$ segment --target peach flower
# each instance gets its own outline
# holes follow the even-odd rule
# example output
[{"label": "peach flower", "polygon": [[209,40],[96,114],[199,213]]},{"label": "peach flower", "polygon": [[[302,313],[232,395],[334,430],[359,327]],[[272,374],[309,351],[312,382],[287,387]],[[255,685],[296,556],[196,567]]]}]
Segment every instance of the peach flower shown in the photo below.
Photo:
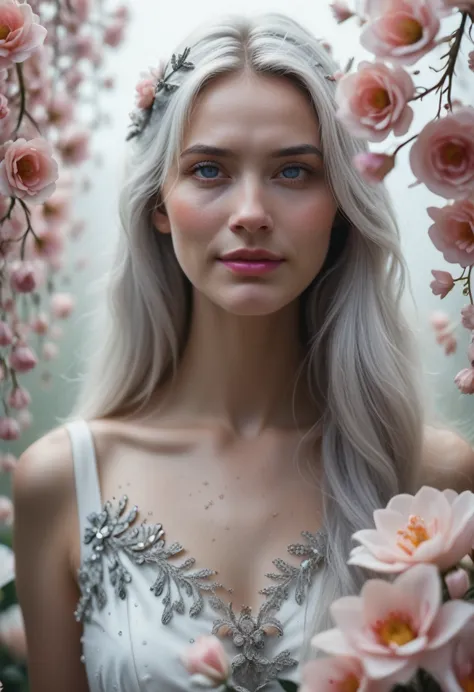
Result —
[{"label": "peach flower", "polygon": [[14,554],[12,550],[8,547],[0,543],[0,588],[2,588],[12,581],[15,577],[15,563]]},{"label": "peach flower", "polygon": [[186,669],[191,676],[191,682],[200,686],[215,687],[219,687],[227,681],[230,673],[230,668],[224,648],[218,638],[214,636],[203,636],[197,639],[195,643],[186,651],[182,658],[182,661]]},{"label": "peach flower", "polygon": [[380,692],[391,689],[368,679],[366,675],[360,660],[356,657],[344,656],[331,656],[311,661],[303,667],[302,677],[303,681],[300,692],[355,692]]},{"label": "peach flower", "polygon": [[438,672],[439,654],[445,653],[456,636],[468,622],[474,621],[474,604],[452,600],[442,605],[442,592],[439,574],[435,565],[418,564],[396,578],[392,583],[379,579],[373,579],[366,582],[359,596],[343,597],[334,602],[330,609],[336,628],[313,636],[312,645],[326,653],[337,655],[356,656],[361,660],[367,675],[373,680],[404,684],[410,680],[419,667],[436,676]]},{"label": "peach flower", "polygon": [[460,391],[464,394],[474,394],[474,370],[472,367],[463,369],[455,376],[454,381]]},{"label": "peach flower", "polygon": [[435,46],[435,39],[440,28],[440,18],[437,9],[437,0],[379,0],[378,3],[370,3],[369,20],[363,27],[360,38],[361,44],[370,52],[379,57],[395,63],[410,65],[414,63]]},{"label": "peach flower", "polygon": [[432,274],[434,278],[430,285],[430,287],[434,295],[438,295],[443,298],[451,291],[454,286],[454,280],[452,276],[449,272],[438,270],[432,270]]},{"label": "peach flower", "polygon": [[338,105],[337,116],[354,136],[377,142],[384,140],[392,130],[398,136],[404,135],[410,127],[413,117],[413,110],[406,104],[415,95],[415,87],[410,75],[401,67],[392,68],[380,62],[373,63],[361,62],[356,73],[348,74],[338,80],[335,97]]},{"label": "peach flower", "polygon": [[474,493],[466,491],[459,494],[451,490],[440,491],[424,485],[415,496],[407,494],[400,494],[391,499],[385,509],[379,509],[374,512],[375,529],[367,529],[356,532],[352,537],[361,544],[352,550],[348,563],[361,566],[381,573],[395,573],[404,571],[416,563],[431,563],[443,570],[451,568],[470,552],[474,544]]},{"label": "peach flower", "polygon": [[474,203],[468,200],[459,200],[442,208],[430,207],[426,210],[434,223],[429,229],[429,236],[434,245],[443,255],[447,262],[459,264],[463,267],[474,265]]},{"label": "peach flower", "polygon": [[73,298],[71,294],[65,293],[57,293],[52,295],[51,300],[51,309],[52,313],[56,318],[60,319],[64,319],[68,318],[71,314],[74,308],[75,303]]},{"label": "peach flower", "polygon": [[45,40],[47,32],[44,27],[38,24],[39,17],[33,13],[31,7],[26,3],[21,4],[15,0],[0,0],[0,68],[9,68],[13,62],[20,63],[25,61]]},{"label": "peach flower", "polygon": [[31,397],[28,391],[20,386],[16,386],[10,393],[8,399],[8,403],[11,408],[19,410],[26,408],[31,404]]},{"label": "peach flower", "polygon": [[474,190],[474,107],[462,106],[440,119],[429,123],[422,129],[410,152],[410,164],[413,172],[417,179],[428,187],[433,193],[449,199],[461,199],[469,196]]},{"label": "peach flower", "polygon": [[466,328],[470,330],[474,330],[474,305],[470,304],[461,309],[462,321],[462,325]]},{"label": "peach flower", "polygon": [[13,196],[34,203],[42,203],[53,193],[56,187],[55,183],[58,177],[58,166],[52,155],[52,147],[45,139],[35,138],[28,141],[22,138],[15,141],[8,141],[2,146],[4,157],[0,164],[0,193],[6,196]]},{"label": "peach flower", "polygon": [[22,373],[28,372],[36,366],[38,361],[37,358],[33,352],[28,346],[20,345],[11,350],[9,360],[10,366],[16,371]]},{"label": "peach flower", "polygon": [[0,319],[0,345],[2,347],[11,345],[13,341],[13,333],[8,323]]},{"label": "peach flower", "polygon": [[35,266],[33,263],[25,261],[18,261],[11,266],[10,273],[10,284],[13,291],[21,293],[31,293],[37,288],[37,271]]},{"label": "peach flower", "polygon": [[382,182],[388,173],[394,168],[395,160],[393,156],[388,155],[381,153],[363,152],[353,156],[353,163],[356,169],[365,181],[371,184],[376,184]]}]

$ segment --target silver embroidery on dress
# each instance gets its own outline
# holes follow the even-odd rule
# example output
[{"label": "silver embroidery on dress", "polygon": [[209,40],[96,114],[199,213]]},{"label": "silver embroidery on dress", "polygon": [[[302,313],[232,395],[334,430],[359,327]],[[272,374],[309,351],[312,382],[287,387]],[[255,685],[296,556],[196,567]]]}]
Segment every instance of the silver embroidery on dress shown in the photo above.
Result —
[{"label": "silver embroidery on dress", "polygon": [[84,543],[91,546],[92,552],[83,562],[78,574],[81,596],[75,614],[77,621],[90,621],[94,605],[101,611],[107,603],[107,596],[103,585],[105,568],[104,563],[107,559],[109,578],[118,599],[127,598],[127,586],[133,579],[122,563],[119,553],[123,552],[137,565],[152,563],[158,567],[158,575],[150,589],[155,596],[163,596],[162,624],[169,624],[174,613],[185,614],[185,597],[193,601],[188,614],[197,618],[204,606],[203,593],[210,593],[210,606],[221,616],[213,622],[213,632],[217,637],[230,637],[237,651],[232,663],[232,682],[237,692],[258,692],[267,684],[298,663],[287,650],[271,659],[266,657],[264,651],[267,637],[284,636],[283,627],[276,615],[293,591],[296,604],[301,605],[304,601],[315,574],[326,558],[326,543],[324,533],[303,532],[306,543],[289,545],[288,552],[303,559],[298,568],[278,558],[273,563],[279,572],[265,575],[274,582],[259,592],[266,597],[256,617],[252,617],[251,608],[243,607],[237,616],[231,604],[225,602],[215,593],[224,586],[208,579],[217,574],[214,570],[202,569],[189,573],[189,569],[195,564],[195,558],[188,558],[178,565],[170,563],[169,559],[183,552],[183,548],[178,542],[166,547],[162,524],[150,525],[144,523],[132,528],[138,516],[137,505],[124,517],[128,500],[125,495],[115,508],[107,501],[102,512],[89,515],[87,519],[90,525],[85,531]]},{"label": "silver embroidery on dress", "polygon": [[[117,597],[123,600],[127,597],[127,586],[133,579],[120,560],[120,553],[124,552],[137,565],[152,563],[158,567],[158,577],[150,589],[157,596],[165,595],[162,600],[165,607],[162,616],[162,624],[167,624],[172,618],[174,611],[182,615],[185,611],[184,594],[193,601],[189,613],[193,617],[197,617],[202,610],[204,604],[202,591],[212,591],[222,586],[216,582],[205,581],[217,572],[207,569],[203,569],[190,573],[185,572],[196,563],[193,558],[189,558],[179,565],[169,564],[168,559],[183,552],[183,547],[177,542],[166,548],[162,524],[150,525],[143,523],[139,527],[130,528],[138,516],[138,507],[134,506],[125,518],[123,517],[128,501],[127,496],[123,496],[115,510],[109,501],[100,514],[92,513],[87,519],[90,525],[85,531],[84,543],[91,546],[92,552],[83,562],[79,570],[78,579],[81,595],[75,614],[76,621],[89,621],[92,615],[94,602],[101,611],[105,606],[108,599],[103,585],[104,577],[104,560],[108,560],[109,578]],[[178,596],[173,599],[173,585]]]}]

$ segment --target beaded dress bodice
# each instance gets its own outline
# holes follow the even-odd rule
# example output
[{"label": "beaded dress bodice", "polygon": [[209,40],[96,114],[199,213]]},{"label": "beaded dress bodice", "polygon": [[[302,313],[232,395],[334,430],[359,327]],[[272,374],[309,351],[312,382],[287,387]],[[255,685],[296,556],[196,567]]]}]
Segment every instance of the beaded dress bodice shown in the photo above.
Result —
[{"label": "beaded dress bodice", "polygon": [[84,625],[82,641],[84,662],[91,692],[188,692],[191,688],[190,679],[180,660],[182,652],[201,635],[213,634],[220,638],[232,664],[232,685],[240,692],[276,692],[281,689],[275,678],[298,681],[298,659],[305,632],[306,603],[317,598],[325,549],[323,534],[303,532],[301,542],[288,546],[289,553],[301,559],[298,567],[281,559],[274,559],[275,572],[267,575],[268,584],[261,592],[265,599],[255,616],[249,607],[236,608],[231,603],[231,592],[219,583],[217,574],[210,569],[196,567],[194,558],[188,556],[181,544],[167,540],[166,527],[141,521],[139,510],[124,496],[115,503],[107,502],[102,506],[92,435],[86,421],[75,421],[67,425],[72,445],[81,536],[81,565],[78,576],[81,595],[74,617]]}]

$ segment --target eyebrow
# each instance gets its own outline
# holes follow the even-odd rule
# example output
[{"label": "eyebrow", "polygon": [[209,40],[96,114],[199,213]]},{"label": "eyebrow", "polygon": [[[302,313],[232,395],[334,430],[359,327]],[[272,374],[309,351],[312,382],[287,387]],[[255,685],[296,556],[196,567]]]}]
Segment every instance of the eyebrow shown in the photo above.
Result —
[{"label": "eyebrow", "polygon": [[[182,158],[191,154],[202,154],[218,156],[231,158],[235,158],[236,154],[232,150],[209,145],[200,144],[196,144],[183,151],[180,156]],[[322,151],[316,146],[309,144],[302,144],[276,150],[270,154],[272,158],[280,158],[290,156],[309,154],[317,154],[322,160],[323,157]]]}]

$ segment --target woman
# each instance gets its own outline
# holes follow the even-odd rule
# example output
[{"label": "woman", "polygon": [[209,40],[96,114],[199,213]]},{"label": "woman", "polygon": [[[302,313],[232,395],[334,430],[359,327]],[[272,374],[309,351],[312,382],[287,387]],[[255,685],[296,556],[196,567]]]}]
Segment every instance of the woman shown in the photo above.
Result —
[{"label": "woman", "polygon": [[[364,575],[345,565],[354,531],[371,525],[373,511],[401,491],[410,491],[422,482],[453,484],[435,469],[455,459],[451,470],[470,473],[472,452],[458,437],[424,435],[422,406],[411,334],[399,308],[406,275],[395,220],[383,188],[366,187],[351,165],[352,155],[364,148],[344,131],[335,118],[333,62],[315,38],[290,18],[274,14],[254,18],[228,17],[198,30],[181,45],[158,82],[154,102],[133,117],[133,150],[121,202],[123,234],[111,281],[111,321],[96,364],[84,386],[75,419],[37,442],[22,456],[15,479],[18,588],[28,637],[31,692],[183,691],[190,686],[179,656],[199,635],[213,632],[222,639],[233,662],[235,684],[240,691],[279,690],[276,677],[298,680],[298,664],[310,635],[328,625],[328,606],[337,595],[359,591]],[[433,473],[422,472],[422,464],[432,464]]]}]

